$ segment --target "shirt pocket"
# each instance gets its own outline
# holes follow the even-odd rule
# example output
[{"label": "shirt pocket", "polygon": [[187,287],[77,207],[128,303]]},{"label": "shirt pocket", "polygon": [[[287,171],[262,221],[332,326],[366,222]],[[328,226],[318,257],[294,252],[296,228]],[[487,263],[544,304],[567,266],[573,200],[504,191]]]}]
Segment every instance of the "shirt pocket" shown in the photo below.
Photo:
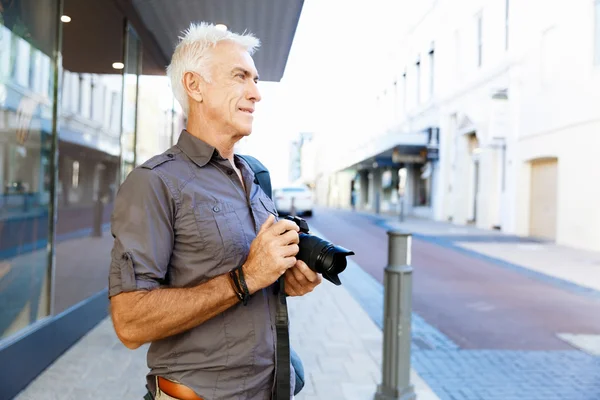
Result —
[{"label": "shirt pocket", "polygon": [[273,202],[266,196],[263,197],[261,196],[256,204],[253,208],[253,212],[255,213],[256,231],[258,231],[262,225],[267,219],[270,214],[275,216],[275,222],[279,221],[279,215],[277,211]]},{"label": "shirt pocket", "polygon": [[[266,211],[271,214],[274,215],[276,220],[278,219],[279,215],[277,211],[273,201],[269,198],[267,197],[260,197],[260,202],[263,206]],[[268,213],[266,216],[268,217]]]},{"label": "shirt pocket", "polygon": [[217,258],[225,260],[240,256],[245,250],[245,238],[242,229],[241,221],[232,205],[225,202],[212,201],[208,202],[197,202],[194,208],[194,213],[198,230],[203,246],[203,250]]}]

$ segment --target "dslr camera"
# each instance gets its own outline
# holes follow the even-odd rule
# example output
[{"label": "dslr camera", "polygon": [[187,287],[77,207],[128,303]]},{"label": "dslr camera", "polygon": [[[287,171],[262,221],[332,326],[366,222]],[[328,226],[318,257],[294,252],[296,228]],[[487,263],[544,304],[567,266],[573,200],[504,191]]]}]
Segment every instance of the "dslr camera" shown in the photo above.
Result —
[{"label": "dslr camera", "polygon": [[309,234],[309,227],[307,222],[302,218],[295,216],[288,216],[284,218],[292,221],[298,225],[300,229],[299,236],[299,251],[295,258],[304,261],[314,272],[320,273],[323,277],[336,285],[341,285],[338,275],[345,270],[347,263],[346,257],[356,254],[352,251],[333,244],[316,236]]}]

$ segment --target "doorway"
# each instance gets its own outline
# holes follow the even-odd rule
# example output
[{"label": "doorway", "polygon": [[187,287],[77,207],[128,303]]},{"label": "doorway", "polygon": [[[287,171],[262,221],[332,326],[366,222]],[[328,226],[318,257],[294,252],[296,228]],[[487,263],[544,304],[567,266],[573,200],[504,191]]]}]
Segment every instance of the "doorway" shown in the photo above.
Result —
[{"label": "doorway", "polygon": [[542,159],[531,161],[530,212],[529,231],[531,236],[554,240],[556,239],[557,212],[558,176],[558,162],[557,158]]},{"label": "doorway", "polygon": [[468,137],[468,147],[471,158],[471,172],[472,170],[470,187],[472,188],[471,195],[469,201],[471,205],[470,213],[471,215],[467,222],[472,224],[476,224],[478,215],[478,202],[480,186],[480,156],[481,150],[476,133],[471,133]]}]

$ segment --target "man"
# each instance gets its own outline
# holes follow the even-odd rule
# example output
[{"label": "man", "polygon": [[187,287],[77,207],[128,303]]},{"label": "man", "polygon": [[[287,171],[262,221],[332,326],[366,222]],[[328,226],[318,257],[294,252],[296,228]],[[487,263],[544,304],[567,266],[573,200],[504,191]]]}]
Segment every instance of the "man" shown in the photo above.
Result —
[{"label": "man", "polygon": [[117,335],[128,348],[134,349],[145,343],[151,343],[148,353],[148,386],[157,399],[270,399],[274,388],[275,360],[275,310],[277,297],[271,287],[283,274],[287,295],[300,296],[312,291],[323,279],[295,256],[299,249],[298,227],[291,221],[278,219],[273,203],[257,184],[249,166],[233,152],[235,143],[251,133],[255,106],[261,99],[257,85],[258,75],[251,56],[260,43],[255,37],[220,31],[212,25],[203,23],[189,28],[175,50],[168,71],[174,94],[188,117],[187,125],[176,145],[132,171],[119,190],[112,218],[113,247],[109,283],[111,314]]}]

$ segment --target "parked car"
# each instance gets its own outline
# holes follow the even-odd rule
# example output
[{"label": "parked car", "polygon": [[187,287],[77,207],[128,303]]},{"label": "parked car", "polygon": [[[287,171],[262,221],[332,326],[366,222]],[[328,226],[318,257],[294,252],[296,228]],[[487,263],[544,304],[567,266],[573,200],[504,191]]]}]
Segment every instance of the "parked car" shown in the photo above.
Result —
[{"label": "parked car", "polygon": [[274,191],[274,200],[276,208],[280,214],[291,214],[292,210],[292,204],[293,204],[296,216],[313,216],[313,208],[314,202],[312,190],[305,186],[286,186],[284,187],[276,188]]}]

